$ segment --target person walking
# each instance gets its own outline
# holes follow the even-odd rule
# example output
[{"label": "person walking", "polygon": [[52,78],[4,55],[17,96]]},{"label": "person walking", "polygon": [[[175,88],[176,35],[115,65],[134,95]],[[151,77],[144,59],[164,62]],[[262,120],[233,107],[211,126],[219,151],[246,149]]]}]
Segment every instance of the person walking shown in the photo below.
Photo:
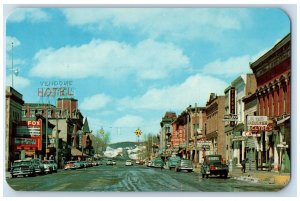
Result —
[{"label": "person walking", "polygon": [[243,174],[244,172],[245,174],[246,164],[246,160],[244,160],[246,159],[242,160],[241,165],[242,165],[242,169],[241,169]]}]

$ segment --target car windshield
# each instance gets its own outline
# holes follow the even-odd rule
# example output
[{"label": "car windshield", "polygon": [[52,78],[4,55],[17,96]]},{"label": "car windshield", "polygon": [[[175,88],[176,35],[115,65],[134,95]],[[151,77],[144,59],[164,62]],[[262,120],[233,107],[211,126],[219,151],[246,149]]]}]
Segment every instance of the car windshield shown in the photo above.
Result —
[{"label": "car windshield", "polygon": [[30,161],[16,161],[18,162],[14,162],[14,166],[28,165],[32,164],[31,163]]},{"label": "car windshield", "polygon": [[48,164],[48,161],[42,161],[43,164]]}]

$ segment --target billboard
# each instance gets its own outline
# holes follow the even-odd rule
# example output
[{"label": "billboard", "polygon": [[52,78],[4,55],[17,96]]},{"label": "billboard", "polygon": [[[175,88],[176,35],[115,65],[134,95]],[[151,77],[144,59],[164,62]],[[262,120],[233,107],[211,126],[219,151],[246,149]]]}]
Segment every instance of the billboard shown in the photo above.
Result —
[{"label": "billboard", "polygon": [[37,150],[41,151],[42,149],[42,120],[40,119],[36,121],[21,121],[17,127],[16,131],[16,135],[14,139],[15,147],[18,150]]}]

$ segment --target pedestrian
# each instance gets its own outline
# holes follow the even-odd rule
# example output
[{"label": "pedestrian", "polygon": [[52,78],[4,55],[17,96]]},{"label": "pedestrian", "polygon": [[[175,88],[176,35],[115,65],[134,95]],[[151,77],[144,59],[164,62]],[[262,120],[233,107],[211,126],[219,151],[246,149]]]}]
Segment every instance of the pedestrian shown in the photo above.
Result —
[{"label": "pedestrian", "polygon": [[242,166],[242,172],[245,173],[246,165],[246,160],[242,160],[241,164]]},{"label": "pedestrian", "polygon": [[268,163],[268,171],[271,171],[272,167],[273,157],[270,157]]}]

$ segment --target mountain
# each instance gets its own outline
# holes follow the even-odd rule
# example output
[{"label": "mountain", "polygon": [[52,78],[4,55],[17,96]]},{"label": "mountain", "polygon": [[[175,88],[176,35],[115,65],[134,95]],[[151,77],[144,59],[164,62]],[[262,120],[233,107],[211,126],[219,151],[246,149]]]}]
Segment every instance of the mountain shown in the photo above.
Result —
[{"label": "mountain", "polygon": [[109,148],[110,147],[114,149],[121,148],[125,149],[126,148],[133,148],[131,149],[135,148],[135,147],[137,144],[137,142],[121,142],[117,143],[109,144]]}]

